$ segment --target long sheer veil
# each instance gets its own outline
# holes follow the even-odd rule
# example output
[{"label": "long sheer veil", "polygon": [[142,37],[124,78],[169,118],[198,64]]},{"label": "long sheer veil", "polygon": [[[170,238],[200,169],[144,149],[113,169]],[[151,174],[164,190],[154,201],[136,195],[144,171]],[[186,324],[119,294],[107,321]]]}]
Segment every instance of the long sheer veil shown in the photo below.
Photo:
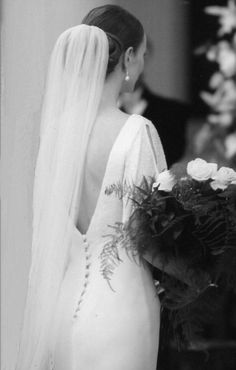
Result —
[{"label": "long sheer veil", "polygon": [[36,164],[33,197],[33,231],[31,265],[29,274],[28,289],[19,349],[16,370],[47,370],[48,342],[48,334],[62,280],[67,266],[71,232],[71,225],[76,224],[80,200],[86,150],[101,99],[106,73],[108,61],[108,41],[106,33],[97,27],[82,24],[68,29],[59,36],[52,53],[49,68],[43,106],[40,133],[40,145]]}]

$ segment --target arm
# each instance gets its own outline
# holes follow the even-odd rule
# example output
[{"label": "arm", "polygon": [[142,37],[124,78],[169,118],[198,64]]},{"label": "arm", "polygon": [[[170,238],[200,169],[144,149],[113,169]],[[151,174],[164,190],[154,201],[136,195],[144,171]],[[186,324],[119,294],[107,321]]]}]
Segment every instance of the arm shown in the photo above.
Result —
[{"label": "arm", "polygon": [[[167,168],[167,166],[164,153],[160,139],[156,130],[152,123],[148,120],[140,116],[139,118],[142,122],[136,136],[132,142],[126,156],[124,172],[123,183],[129,184],[130,186],[139,185],[142,183],[144,177],[148,178],[157,176],[162,171]],[[127,221],[132,213],[133,207],[132,202],[128,200],[128,197],[123,197],[123,222]]]},{"label": "arm", "polygon": [[146,252],[143,256],[144,259],[152,265],[167,274],[175,278],[189,286],[192,286],[192,280],[188,277],[191,272],[190,268],[187,274],[187,269],[185,264],[180,260],[172,260],[167,263],[164,264],[161,259],[161,258],[157,256],[153,257],[150,252]]},{"label": "arm", "polygon": [[[142,181],[143,177],[156,176],[167,167],[163,150],[158,134],[156,130],[150,121],[145,120],[144,124],[133,142],[127,155],[125,166],[124,180],[131,184],[139,185]],[[154,257],[147,251],[144,257],[148,262],[156,267],[160,270],[184,282],[189,285],[192,283],[189,280],[190,272],[182,261],[171,261],[167,264],[163,263],[160,257]],[[127,221],[132,213],[133,209],[133,205],[131,201],[128,200],[128,197],[124,197],[123,202],[123,222]]]},{"label": "arm", "polygon": [[212,282],[211,276],[203,270],[195,270],[190,267],[180,258],[174,260],[170,260],[164,263],[160,257],[161,256],[153,256],[151,253],[147,252],[142,256],[147,262],[166,274],[178,280],[182,283],[186,285],[192,292],[199,293],[203,291],[210,286],[218,286]]}]

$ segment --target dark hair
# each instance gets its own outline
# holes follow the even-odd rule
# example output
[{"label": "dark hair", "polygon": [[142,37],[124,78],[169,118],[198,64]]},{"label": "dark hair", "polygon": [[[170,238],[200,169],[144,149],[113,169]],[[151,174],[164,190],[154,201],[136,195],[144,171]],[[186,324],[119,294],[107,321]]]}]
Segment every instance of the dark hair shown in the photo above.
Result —
[{"label": "dark hair", "polygon": [[144,30],[142,25],[140,21],[134,16],[126,10],[119,6],[109,4],[92,9],[85,17],[82,21],[82,24],[92,25],[101,28],[107,35],[109,43],[109,58],[107,72],[107,76],[112,72],[119,61],[121,56],[129,47],[133,47],[134,53],[138,48],[143,40],[144,34]]}]

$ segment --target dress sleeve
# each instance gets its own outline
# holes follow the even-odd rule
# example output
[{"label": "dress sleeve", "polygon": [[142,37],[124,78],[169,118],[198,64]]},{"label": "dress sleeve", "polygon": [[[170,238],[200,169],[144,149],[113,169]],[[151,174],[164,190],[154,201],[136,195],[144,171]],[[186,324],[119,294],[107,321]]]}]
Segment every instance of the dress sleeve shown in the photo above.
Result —
[{"label": "dress sleeve", "polygon": [[[143,179],[143,176],[147,177],[155,177],[167,167],[166,161],[162,145],[158,134],[152,122],[142,117],[142,122],[139,129],[131,143],[131,144],[126,156],[125,163],[123,181],[123,186],[128,188],[134,185],[140,185]],[[127,220],[131,214],[132,210],[132,202],[129,198],[128,191],[123,200],[123,223]]]}]

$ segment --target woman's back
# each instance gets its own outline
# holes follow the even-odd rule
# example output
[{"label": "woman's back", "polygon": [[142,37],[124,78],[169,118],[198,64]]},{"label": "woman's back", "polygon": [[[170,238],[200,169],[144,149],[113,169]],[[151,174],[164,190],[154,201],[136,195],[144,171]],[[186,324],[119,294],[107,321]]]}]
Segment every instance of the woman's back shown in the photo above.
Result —
[{"label": "woman's back", "polygon": [[111,151],[114,144],[123,126],[130,116],[118,110],[113,109],[107,113],[100,114],[96,119],[89,143],[86,158],[84,178],[79,214],[80,216],[77,223],[77,228],[84,234],[88,228],[97,203],[103,180]]}]

